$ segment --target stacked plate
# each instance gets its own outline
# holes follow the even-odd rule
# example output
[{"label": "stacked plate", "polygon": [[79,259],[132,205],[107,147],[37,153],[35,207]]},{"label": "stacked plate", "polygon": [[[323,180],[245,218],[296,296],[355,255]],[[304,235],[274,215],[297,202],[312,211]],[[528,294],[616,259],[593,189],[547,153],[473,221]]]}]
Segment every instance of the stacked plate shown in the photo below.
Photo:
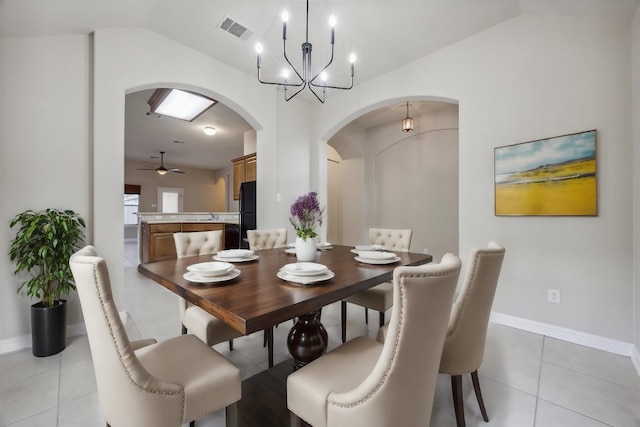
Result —
[{"label": "stacked plate", "polygon": [[190,282],[211,284],[231,280],[239,276],[240,272],[234,265],[227,262],[206,262],[187,266],[187,273],[185,273],[183,277]]},{"label": "stacked plate", "polygon": [[310,262],[298,262],[284,265],[277,274],[278,277],[289,282],[306,285],[319,283],[329,280],[336,275],[324,265]]},{"label": "stacked plate", "polygon": [[[328,242],[320,242],[316,244],[317,250],[322,251],[324,251],[329,250],[333,248],[332,244]],[[295,255],[296,253],[295,247],[295,243],[289,243],[285,249],[285,252],[291,255]]]},{"label": "stacked plate", "polygon": [[353,252],[360,251],[380,251],[384,250],[384,246],[380,245],[357,245],[353,251]]},{"label": "stacked plate", "polygon": [[332,244],[328,242],[321,242],[317,243],[317,249],[321,251],[329,250],[333,248]]},{"label": "stacked plate", "polygon": [[225,262],[243,262],[252,261],[258,259],[259,255],[255,255],[254,251],[246,249],[232,249],[228,250],[219,251],[213,258],[215,260]]},{"label": "stacked plate", "polygon": [[362,263],[373,264],[389,264],[393,263],[398,262],[401,258],[395,254],[390,252],[380,251],[354,250],[354,252],[358,254],[355,258],[355,260]]}]

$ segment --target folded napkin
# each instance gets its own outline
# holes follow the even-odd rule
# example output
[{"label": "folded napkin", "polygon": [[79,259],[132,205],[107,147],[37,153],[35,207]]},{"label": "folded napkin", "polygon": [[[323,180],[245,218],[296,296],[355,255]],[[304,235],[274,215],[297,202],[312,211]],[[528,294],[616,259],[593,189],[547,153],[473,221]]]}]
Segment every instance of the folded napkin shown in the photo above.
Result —
[{"label": "folded napkin", "polygon": [[370,259],[392,259],[396,257],[397,256],[393,253],[389,252],[373,251],[358,251],[358,253],[361,258]]},{"label": "folded napkin", "polygon": [[217,253],[218,257],[223,258],[245,258],[253,255],[255,251],[244,249],[230,249],[228,250],[224,250]]}]

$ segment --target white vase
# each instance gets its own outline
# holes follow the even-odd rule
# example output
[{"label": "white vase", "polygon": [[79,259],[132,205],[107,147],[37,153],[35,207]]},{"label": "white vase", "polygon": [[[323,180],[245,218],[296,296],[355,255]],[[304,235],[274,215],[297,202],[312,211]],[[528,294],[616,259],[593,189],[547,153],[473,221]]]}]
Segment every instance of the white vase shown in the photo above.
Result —
[{"label": "white vase", "polygon": [[295,246],[296,256],[299,261],[313,261],[316,256],[316,244],[315,239],[309,237],[305,239],[300,237],[296,238]]}]

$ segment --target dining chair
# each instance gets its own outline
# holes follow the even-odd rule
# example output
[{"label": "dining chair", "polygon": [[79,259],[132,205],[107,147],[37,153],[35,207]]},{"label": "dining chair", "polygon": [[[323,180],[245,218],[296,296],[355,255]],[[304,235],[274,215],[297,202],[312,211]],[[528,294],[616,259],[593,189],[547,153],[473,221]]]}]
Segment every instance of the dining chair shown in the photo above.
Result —
[{"label": "dining chair", "polygon": [[[365,311],[365,322],[368,323],[368,309],[370,308],[379,312],[379,326],[382,327],[385,323],[385,313],[393,304],[393,287],[391,282],[385,282],[346,298],[341,301],[341,323],[342,343],[346,342],[347,303],[351,303],[364,307]],[[393,229],[369,228],[369,241],[371,245],[378,245],[383,246],[385,250],[403,252],[409,252],[412,235],[412,229]]]},{"label": "dining chair", "polygon": [[[492,305],[505,253],[505,248],[495,242],[489,242],[488,247],[484,249],[471,249],[469,259],[469,263],[461,290],[454,303],[441,358],[439,372],[451,375],[451,381],[457,427],[464,427],[465,423],[462,386],[462,374],[470,373],[476,397],[480,408],[481,414],[485,422],[489,420],[483,400],[477,371],[482,362],[485,349],[486,334]],[[379,342],[383,342],[387,333],[387,324],[379,330],[378,338]]]},{"label": "dining chair", "polygon": [[[182,334],[192,333],[208,345],[212,346],[221,342],[229,341],[229,350],[233,351],[233,339],[243,335],[228,325],[223,321],[210,314],[201,308],[187,301],[181,297],[178,297],[180,316],[182,327]],[[214,254],[222,250],[222,230],[193,232],[181,232],[173,234],[177,254],[177,258],[192,256]]]},{"label": "dining chair", "polygon": [[[250,250],[260,250],[286,247],[287,243],[287,232],[286,228],[281,228],[277,229],[263,229],[247,230],[247,238]],[[269,368],[273,367],[273,326],[264,330],[263,347],[267,347],[268,355],[268,364]]]},{"label": "dining chair", "polygon": [[78,293],[86,327],[97,382],[98,394],[107,427],[136,427],[140,426],[169,427],[178,427],[187,422],[193,427],[196,419],[225,407],[227,426],[237,426],[237,403],[241,397],[240,370],[221,355],[193,335],[183,335],[157,343],[153,340],[130,342],[113,299],[108,269],[105,260],[98,256],[93,246],[87,246],[75,253],[69,261]]},{"label": "dining chair", "polygon": [[247,238],[250,250],[259,250],[286,247],[287,243],[287,232],[286,228],[281,228],[279,229],[247,230]]},{"label": "dining chair", "polygon": [[397,267],[393,273],[394,308],[391,314],[387,338],[383,344],[367,337],[357,337],[290,374],[287,380],[287,401],[292,426],[299,426],[301,419],[315,427],[380,426],[429,426],[439,364],[454,293],[461,266],[459,257],[447,253],[439,264]]},{"label": "dining chair", "polygon": [[505,248],[496,242],[489,242],[487,249],[471,249],[465,277],[462,287],[453,307],[445,341],[439,369],[440,373],[451,375],[451,381],[455,412],[458,427],[465,427],[462,385],[462,374],[470,373],[476,397],[485,423],[489,420],[482,397],[477,370],[482,363],[485,349],[486,335],[493,301],[505,253]]}]

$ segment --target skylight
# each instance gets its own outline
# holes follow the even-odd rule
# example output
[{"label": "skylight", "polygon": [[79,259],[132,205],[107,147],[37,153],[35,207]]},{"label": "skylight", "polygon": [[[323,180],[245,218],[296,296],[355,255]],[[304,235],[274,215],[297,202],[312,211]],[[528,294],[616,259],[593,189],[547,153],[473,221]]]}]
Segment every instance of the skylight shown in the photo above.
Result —
[{"label": "skylight", "polygon": [[171,117],[187,121],[192,121],[205,111],[217,103],[214,99],[192,92],[177,89],[165,88],[156,89],[148,101],[152,112],[159,115]]}]

